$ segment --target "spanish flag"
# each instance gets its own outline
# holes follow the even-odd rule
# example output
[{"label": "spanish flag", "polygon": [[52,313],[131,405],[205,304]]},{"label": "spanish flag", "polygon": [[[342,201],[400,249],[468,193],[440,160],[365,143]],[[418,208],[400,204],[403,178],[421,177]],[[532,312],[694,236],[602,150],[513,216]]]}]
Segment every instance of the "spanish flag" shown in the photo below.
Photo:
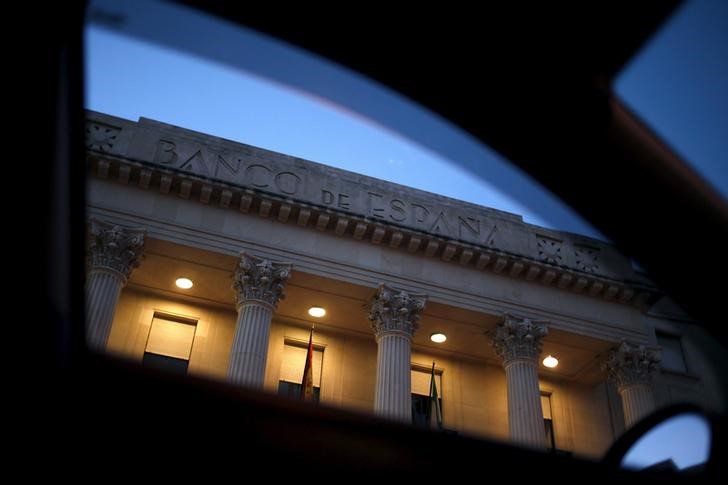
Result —
[{"label": "spanish flag", "polygon": [[310,333],[308,348],[302,381],[300,398],[305,401],[313,401],[313,346],[312,342],[313,328],[312,326]]}]

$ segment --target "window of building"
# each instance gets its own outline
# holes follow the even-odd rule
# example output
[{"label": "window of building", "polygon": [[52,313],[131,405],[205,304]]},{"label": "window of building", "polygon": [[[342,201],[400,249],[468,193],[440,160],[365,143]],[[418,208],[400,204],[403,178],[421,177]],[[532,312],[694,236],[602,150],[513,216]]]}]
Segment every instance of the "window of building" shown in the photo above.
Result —
[{"label": "window of building", "polygon": [[541,401],[547,445],[547,449],[551,451],[556,450],[555,443],[555,439],[553,427],[553,421],[551,403],[551,397],[550,393],[541,393]]},{"label": "window of building", "polygon": [[155,313],[148,337],[144,355],[142,361],[143,365],[179,373],[185,374],[187,371],[196,329],[197,321],[181,317],[157,314]]},{"label": "window of building", "polygon": [[[280,395],[298,399],[300,395],[303,376],[307,352],[308,342],[302,342],[290,340],[285,340],[284,347],[279,378],[278,393]],[[321,382],[323,355],[323,348],[314,345],[313,364],[313,394],[314,402],[319,402]]]},{"label": "window of building", "polygon": [[[302,386],[301,382],[297,383],[294,383],[281,380],[278,386],[278,394],[292,399],[300,399]],[[320,401],[320,387],[313,387],[313,401],[317,403]]]},{"label": "window of building", "polygon": [[678,336],[657,332],[657,337],[658,345],[662,348],[660,365],[662,369],[683,373],[687,373],[687,368],[682,347],[681,338]]},{"label": "window of building", "polygon": [[[429,426],[428,418],[430,402],[430,394],[431,370],[418,369],[411,369],[412,416],[412,424],[425,427]],[[442,387],[441,374],[436,369],[435,379],[440,407],[442,411]]]}]

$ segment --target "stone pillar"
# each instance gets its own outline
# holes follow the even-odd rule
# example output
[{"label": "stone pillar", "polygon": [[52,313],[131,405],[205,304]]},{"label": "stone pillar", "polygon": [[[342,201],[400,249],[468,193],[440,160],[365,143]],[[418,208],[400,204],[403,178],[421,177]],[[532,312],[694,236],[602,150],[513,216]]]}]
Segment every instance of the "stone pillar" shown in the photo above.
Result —
[{"label": "stone pillar", "polygon": [[90,349],[101,352],[105,350],[122,287],[125,285],[133,269],[138,267],[144,246],[145,231],[128,229],[91,218],[90,225],[91,241],[89,251],[89,268],[86,284],[86,343]]},{"label": "stone pillar", "polygon": [[380,284],[377,292],[371,302],[368,316],[378,344],[377,367],[374,412],[378,415],[399,421],[410,423],[412,418],[411,403],[411,340],[417,328],[421,311],[425,308],[426,295],[410,293],[400,290],[396,290],[384,284]]},{"label": "stone pillar", "polygon": [[633,344],[623,340],[618,347],[611,352],[607,360],[603,365],[603,369],[608,371],[611,379],[613,379],[621,396],[626,429],[630,427],[642,418],[655,410],[655,402],[651,384],[651,373],[657,366],[660,360],[659,350],[655,349],[648,349],[642,345]]},{"label": "stone pillar", "polygon": [[492,335],[492,342],[498,354],[503,360],[506,375],[507,387],[509,431],[511,440],[518,444],[539,449],[546,449],[546,440],[538,377],[538,359],[541,349],[542,339],[547,333],[547,328],[543,322],[535,322],[528,319],[519,318],[506,314],[503,323],[497,326]]},{"label": "stone pillar", "polygon": [[242,252],[234,274],[233,288],[236,294],[236,306],[238,314],[227,374],[228,380],[234,383],[255,388],[263,388],[271,320],[278,301],[284,297],[283,290],[286,282],[290,275],[291,267],[289,263],[274,262],[256,257]]}]

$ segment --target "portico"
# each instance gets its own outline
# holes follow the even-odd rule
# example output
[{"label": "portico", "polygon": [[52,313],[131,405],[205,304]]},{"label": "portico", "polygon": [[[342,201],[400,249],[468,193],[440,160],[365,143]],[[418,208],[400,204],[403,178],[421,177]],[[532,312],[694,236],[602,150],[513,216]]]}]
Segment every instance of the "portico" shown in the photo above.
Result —
[{"label": "portico", "polygon": [[[320,355],[319,380],[320,402],[407,422],[418,375],[435,361],[441,384],[444,426],[456,432],[505,439],[545,449],[541,395],[549,395],[557,448],[594,457],[606,449],[619,431],[611,422],[622,410],[619,396],[607,384],[608,372],[600,366],[623,341],[653,348],[641,311],[658,295],[656,289],[607,243],[524,224],[519,216],[477,206],[147,120],[137,123],[89,112],[89,124],[115,130],[114,144],[89,146],[89,214],[96,224],[116,228],[130,242],[144,234],[144,245],[134,244],[128,271],[110,294],[89,277],[89,301],[111,313],[107,351],[141,362],[149,352],[149,335],[174,335],[175,327],[193,335],[187,348],[187,372],[274,392],[297,371],[291,357],[307,338],[310,325],[315,322],[314,344]],[[559,367],[547,370],[540,362],[548,354],[559,356]],[[313,305],[327,308],[326,316],[314,320],[306,311]],[[195,286],[186,290],[173,286],[178,277],[190,278]],[[447,333],[447,342],[438,345],[428,339],[435,331]],[[103,327],[104,320],[89,312],[88,328]],[[514,338],[526,339],[514,347]]]}]

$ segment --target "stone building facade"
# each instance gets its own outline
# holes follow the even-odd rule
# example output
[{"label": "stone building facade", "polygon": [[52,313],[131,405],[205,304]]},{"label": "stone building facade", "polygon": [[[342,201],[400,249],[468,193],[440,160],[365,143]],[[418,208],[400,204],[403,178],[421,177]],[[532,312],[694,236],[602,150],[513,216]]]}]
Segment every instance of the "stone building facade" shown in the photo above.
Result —
[{"label": "stone building facade", "polygon": [[[709,366],[684,334],[685,315],[669,303],[650,281],[609,243],[524,223],[521,217],[143,118],[136,122],[88,111],[87,116],[88,217],[87,344],[93,348],[152,365],[284,394],[293,392],[302,375],[310,326],[314,323],[314,383],[320,404],[358,410],[405,422],[415,420],[417,400],[427,395],[434,361],[445,428],[458,433],[512,441],[528,446],[599,457],[622,431],[655,408],[672,402],[691,401],[710,407],[724,406]],[[548,369],[541,361],[547,354],[559,358],[558,366]],[[311,306],[326,308],[326,315],[317,319],[306,312]],[[194,285],[184,290],[175,285],[177,278],[188,278]],[[442,344],[429,340],[435,332],[448,336]]]}]

